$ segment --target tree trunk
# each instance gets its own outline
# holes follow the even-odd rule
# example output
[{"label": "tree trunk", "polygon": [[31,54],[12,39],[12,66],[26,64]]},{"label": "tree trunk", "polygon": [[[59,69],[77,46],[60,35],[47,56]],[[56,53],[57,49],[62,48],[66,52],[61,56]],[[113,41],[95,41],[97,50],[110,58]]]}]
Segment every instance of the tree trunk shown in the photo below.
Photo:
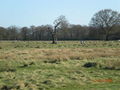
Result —
[{"label": "tree trunk", "polygon": [[109,39],[109,35],[110,29],[107,29],[106,31],[105,40],[108,41]]},{"label": "tree trunk", "polygon": [[109,40],[109,36],[110,35],[106,34],[105,39],[107,42]]},{"label": "tree trunk", "polygon": [[53,33],[52,36],[52,44],[57,44],[57,38],[55,33]]}]

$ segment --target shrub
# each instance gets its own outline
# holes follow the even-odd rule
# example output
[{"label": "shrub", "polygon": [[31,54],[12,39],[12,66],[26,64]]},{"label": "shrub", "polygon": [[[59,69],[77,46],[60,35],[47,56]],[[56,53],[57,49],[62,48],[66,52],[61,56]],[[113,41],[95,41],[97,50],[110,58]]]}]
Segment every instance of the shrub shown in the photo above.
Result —
[{"label": "shrub", "polygon": [[88,68],[92,67],[96,67],[97,65],[97,63],[93,62],[88,62],[86,63],[82,66]]},{"label": "shrub", "polygon": [[2,49],[1,45],[0,48],[1,49]]},{"label": "shrub", "polygon": [[105,64],[102,64],[102,68],[104,69],[113,70],[120,70],[120,61],[116,60],[109,60],[103,63]]}]

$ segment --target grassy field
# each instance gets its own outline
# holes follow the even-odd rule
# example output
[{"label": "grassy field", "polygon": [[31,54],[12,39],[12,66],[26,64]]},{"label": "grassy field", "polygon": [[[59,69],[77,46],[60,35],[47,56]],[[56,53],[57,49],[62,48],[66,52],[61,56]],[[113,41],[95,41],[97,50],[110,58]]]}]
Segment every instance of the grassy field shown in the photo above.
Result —
[{"label": "grassy field", "polygon": [[78,41],[59,41],[58,44],[53,45],[51,42],[47,41],[28,41],[24,42],[20,41],[0,41],[0,90],[119,90],[120,88],[120,42],[118,41],[107,41],[109,42],[101,41],[86,41],[85,44],[82,44]]}]

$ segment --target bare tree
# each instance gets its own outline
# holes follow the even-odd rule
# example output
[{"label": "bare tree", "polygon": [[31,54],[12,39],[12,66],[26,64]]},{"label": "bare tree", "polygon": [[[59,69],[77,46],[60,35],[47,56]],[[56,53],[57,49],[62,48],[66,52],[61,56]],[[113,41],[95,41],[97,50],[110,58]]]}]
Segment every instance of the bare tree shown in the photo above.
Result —
[{"label": "bare tree", "polygon": [[62,15],[60,16],[55,20],[53,24],[54,24],[54,27],[52,29],[48,28],[51,30],[52,38],[52,44],[57,44],[57,34],[58,30],[62,30],[62,28],[65,28],[68,23],[65,17],[65,16]]},{"label": "bare tree", "polygon": [[18,30],[18,27],[14,26],[11,26],[7,28],[8,32],[8,40],[17,40],[18,32],[19,28]]},{"label": "bare tree", "polygon": [[28,35],[29,37],[29,31],[28,27],[24,27],[22,28],[21,29],[21,33],[20,31],[21,35],[21,39],[24,40],[24,41],[29,39]]},{"label": "bare tree", "polygon": [[2,27],[0,27],[0,40],[5,40],[7,37],[7,32],[6,28]]},{"label": "bare tree", "polygon": [[106,10],[102,10],[95,14],[91,20],[90,25],[91,26],[99,28],[105,31],[105,40],[109,40],[109,36],[112,30],[114,30],[114,28],[115,26],[120,24],[120,14],[116,11],[114,11],[110,9],[104,9]]}]

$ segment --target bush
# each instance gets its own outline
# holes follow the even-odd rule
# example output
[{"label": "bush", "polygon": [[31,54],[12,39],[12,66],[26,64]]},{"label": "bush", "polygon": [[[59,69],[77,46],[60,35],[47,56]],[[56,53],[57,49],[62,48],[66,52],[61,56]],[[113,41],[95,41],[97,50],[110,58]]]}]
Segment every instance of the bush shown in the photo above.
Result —
[{"label": "bush", "polygon": [[116,60],[107,60],[107,61],[99,63],[93,62],[88,62],[83,65],[83,67],[89,68],[94,67],[101,69],[112,70],[120,70],[120,61]]},{"label": "bush", "polygon": [[97,63],[93,62],[88,62],[86,63],[82,66],[88,68],[92,67],[96,67],[97,65]]},{"label": "bush", "polygon": [[1,49],[2,49],[1,45],[0,48]]},{"label": "bush", "polygon": [[103,63],[105,64],[102,64],[102,68],[104,69],[113,70],[120,70],[120,61],[116,60],[110,60]]}]

